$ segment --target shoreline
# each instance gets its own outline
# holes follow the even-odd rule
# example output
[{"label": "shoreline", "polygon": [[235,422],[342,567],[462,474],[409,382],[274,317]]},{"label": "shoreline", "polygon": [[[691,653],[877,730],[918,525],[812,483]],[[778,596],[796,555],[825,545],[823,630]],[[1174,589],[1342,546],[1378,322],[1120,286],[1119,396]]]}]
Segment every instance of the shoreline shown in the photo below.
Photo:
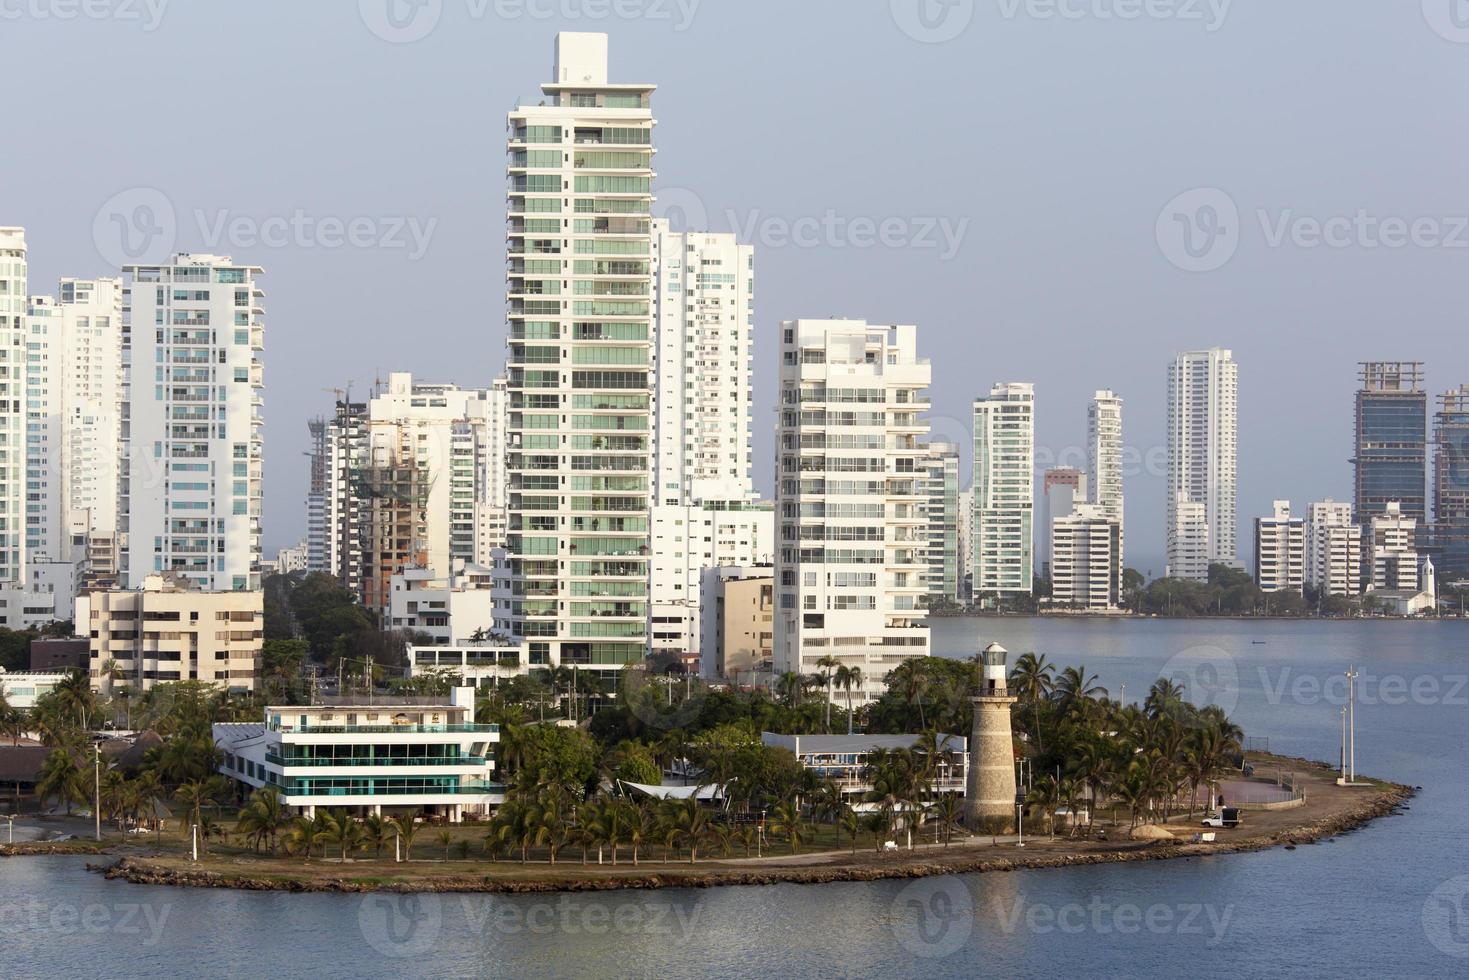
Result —
[{"label": "shoreline", "polygon": [[[1306,822],[1203,844],[1186,841],[1049,841],[1042,835],[1028,840],[1026,853],[973,842],[879,856],[870,850],[815,852],[798,858],[826,860],[831,863],[774,863],[782,858],[766,857],[762,866],[712,857],[697,865],[644,862],[635,868],[624,859],[619,865],[583,865],[571,858],[555,866],[501,862],[491,874],[429,874],[436,865],[426,862],[423,873],[402,872],[400,864],[373,862],[356,874],[335,871],[329,862],[303,866],[298,874],[204,869],[177,865],[184,859],[123,856],[109,864],[87,863],[88,870],[132,884],[320,893],[417,892],[508,894],[853,882],[1207,857],[1319,843],[1396,813],[1418,792],[1414,787],[1387,783],[1362,793],[1362,797]],[[1249,810],[1245,822],[1268,822],[1266,812]],[[1334,773],[1322,764],[1297,760],[1317,774]]]}]

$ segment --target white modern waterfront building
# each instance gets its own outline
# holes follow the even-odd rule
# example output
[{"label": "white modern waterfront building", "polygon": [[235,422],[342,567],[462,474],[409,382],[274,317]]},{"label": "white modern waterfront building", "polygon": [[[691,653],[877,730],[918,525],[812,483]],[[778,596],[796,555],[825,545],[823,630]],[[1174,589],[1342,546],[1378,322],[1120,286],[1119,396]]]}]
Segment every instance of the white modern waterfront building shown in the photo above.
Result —
[{"label": "white modern waterfront building", "polygon": [[541,85],[542,95],[508,114],[508,433],[509,517],[507,544],[514,595],[511,621],[514,634],[527,640],[532,665],[574,664],[610,675],[645,655],[648,617],[652,391],[652,84],[610,84],[606,34],[559,33],[551,82]]},{"label": "white modern waterfront building", "polygon": [[1306,579],[1307,523],[1305,518],[1292,517],[1289,501],[1275,500],[1271,517],[1256,519],[1256,549],[1255,580],[1262,592],[1271,593],[1285,591],[1303,592]]},{"label": "white modern waterfront building", "polygon": [[781,323],[777,448],[777,596],[774,673],[816,673],[816,661],[828,656],[863,673],[853,699],[860,704],[881,694],[885,675],[904,660],[929,654],[929,633],[923,604],[928,572],[923,468],[931,365],[916,356],[916,326],[869,325],[866,321],[801,319]]},{"label": "white modern waterfront building", "polygon": [[1088,405],[1088,502],[1101,506],[1114,518],[1123,529],[1125,538],[1122,399],[1112,390],[1097,390]]},{"label": "white modern waterfront building", "polygon": [[[1168,367],[1167,445],[1168,472],[1166,528],[1170,549],[1167,554],[1168,574],[1174,578],[1206,579],[1209,565],[1217,563],[1239,568],[1237,538],[1237,422],[1238,370],[1230,350],[1217,348],[1180,353]],[[1193,514],[1184,517],[1178,513],[1181,503],[1201,505],[1208,534],[1200,541]],[[1201,546],[1206,550],[1206,561],[1199,563],[1196,553]]]},{"label": "white modern waterfront building", "polygon": [[265,707],[263,723],[215,723],[212,738],[222,754],[218,771],[250,790],[270,786],[281,792],[283,804],[308,817],[314,816],[317,806],[360,813],[405,815],[420,811],[459,823],[465,813],[485,814],[504,801],[504,788],[495,782],[494,747],[499,740],[499,726],[474,722],[474,687],[455,687],[450,698],[385,698],[374,703],[352,702],[327,705]]},{"label": "white modern waterfront building", "polygon": [[733,501],[753,499],[751,418],[752,398],[754,247],[739,244],[732,233],[674,232],[664,219],[653,220],[654,336],[653,364],[655,373],[653,446],[656,471],[655,502],[660,505],[688,505],[707,500]]},{"label": "white modern waterfront building", "polygon": [[255,282],[261,268],[237,263],[227,256],[179,253],[163,266],[127,266],[130,279],[124,310],[130,344],[130,367],[125,394],[124,453],[119,528],[122,539],[122,573],[125,586],[136,589],[148,575],[167,571],[186,576],[204,590],[254,590],[260,588],[261,549],[260,532],[262,474],[263,294]]},{"label": "white modern waterfront building", "polygon": [[973,592],[976,598],[986,594],[1002,595],[1031,593],[1033,586],[1034,558],[1034,385],[1029,383],[1001,383],[993,386],[988,396],[974,401],[974,499]]},{"label": "white modern waterfront building", "polygon": [[1053,553],[1051,561],[1052,605],[1099,613],[1114,610],[1120,606],[1122,577],[1122,525],[1104,506],[1095,504],[1077,504],[1064,516],[1054,518],[1051,533]]},{"label": "white modern waterfront building", "polygon": [[1307,583],[1323,596],[1338,596],[1355,597],[1362,591],[1362,528],[1353,522],[1353,505],[1346,501],[1339,502],[1329,499],[1311,504],[1308,511],[1306,534],[1306,559]]},{"label": "white modern waterfront building", "polygon": [[28,294],[27,251],[24,228],[6,226],[0,228],[0,588],[23,588],[26,557],[25,492],[26,460],[24,390],[26,370],[25,325]]}]

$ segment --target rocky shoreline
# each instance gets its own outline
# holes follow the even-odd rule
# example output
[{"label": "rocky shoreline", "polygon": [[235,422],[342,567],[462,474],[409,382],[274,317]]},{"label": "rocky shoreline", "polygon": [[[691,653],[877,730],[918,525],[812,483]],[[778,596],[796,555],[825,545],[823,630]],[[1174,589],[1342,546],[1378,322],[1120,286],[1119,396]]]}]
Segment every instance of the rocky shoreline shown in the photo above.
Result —
[{"label": "rocky shoreline", "polygon": [[1346,810],[1289,830],[1213,843],[1163,842],[1131,842],[1102,850],[1055,855],[1013,853],[1005,857],[967,853],[962,850],[922,859],[889,858],[877,864],[861,863],[808,866],[786,866],[747,870],[726,867],[684,871],[665,866],[662,870],[587,878],[560,876],[550,873],[538,878],[507,878],[492,876],[431,876],[412,881],[386,881],[373,878],[331,877],[293,878],[173,868],[126,856],[109,865],[89,864],[88,868],[109,878],[140,884],[302,892],[446,892],[517,893],[582,892],[627,889],[698,888],[741,885],[812,884],[911,878],[1212,856],[1310,844],[1359,828],[1372,820],[1397,813],[1416,790],[1410,786],[1390,785]]},{"label": "rocky shoreline", "polygon": [[110,844],[87,841],[29,841],[16,843],[0,844],[0,857],[47,855],[109,854]]}]

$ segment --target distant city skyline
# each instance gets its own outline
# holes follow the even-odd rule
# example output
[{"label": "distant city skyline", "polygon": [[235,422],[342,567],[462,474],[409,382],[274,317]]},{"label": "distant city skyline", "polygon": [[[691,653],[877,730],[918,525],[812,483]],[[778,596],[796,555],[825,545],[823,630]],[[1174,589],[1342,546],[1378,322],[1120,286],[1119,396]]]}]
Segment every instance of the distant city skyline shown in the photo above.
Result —
[{"label": "distant city skyline", "polygon": [[[120,256],[94,242],[94,228],[114,229],[106,203],[151,188],[172,211],[177,249],[220,252],[264,268],[273,324],[266,351],[265,555],[304,537],[310,417],[331,415],[330,386],[365,393],[373,377],[403,370],[426,381],[488,386],[505,361],[500,265],[506,200],[485,169],[502,158],[503,116],[545,76],[556,29],[608,30],[616,75],[659,82],[658,208],[749,239],[761,255],[755,314],[753,483],[769,498],[779,321],[842,314],[918,324],[934,367],[933,439],[970,446],[969,407],[995,377],[1035,381],[1037,459],[1085,467],[1084,407],[1095,390],[1109,387],[1127,402],[1127,458],[1158,458],[1165,441],[1161,366],[1178,350],[1227,345],[1242,366],[1238,512],[1243,531],[1277,499],[1351,498],[1351,414],[1359,360],[1422,360],[1431,398],[1469,381],[1469,354],[1453,332],[1463,257],[1454,248],[1312,247],[1296,234],[1272,244],[1259,219],[1452,215],[1465,210],[1455,166],[1467,142],[1454,98],[1465,52],[1428,25],[1416,5],[1361,9],[1348,24],[1310,3],[1238,10],[1213,32],[1201,24],[1012,18],[980,5],[951,40],[915,39],[884,3],[772,5],[782,30],[765,30],[758,4],[700,4],[692,19],[470,19],[452,4],[421,41],[390,44],[362,23],[356,8],[260,2],[242,10],[172,5],[151,33],[128,21],[7,20],[13,71],[48,80],[47,99],[19,99],[15,126],[47,138],[16,143],[3,168],[7,186],[40,188],[64,179],[67,193],[17,195],[0,222],[27,227],[31,292],[49,291],[59,278],[119,275]],[[1156,226],[1166,203],[1193,187],[1222,189],[1241,217],[1229,260],[1208,272],[1185,272],[1160,249]],[[1165,480],[1158,466],[1127,477],[1128,565],[1161,575]],[[928,158],[974,160],[973,167],[930,169],[917,181],[907,161],[875,155],[833,167],[832,147],[852,144],[881,120],[901,119]],[[139,127],[124,114],[92,114],[86,127],[58,127],[54,105],[95,105],[97,78],[109,78],[109,99],[141,105],[167,92],[172,113],[207,121],[185,127]],[[1369,33],[1388,56],[1415,64],[1414,80],[1371,76],[1346,63],[1301,61],[1296,44],[1302,33],[1342,47]],[[240,157],[241,130],[218,115],[220,90],[249,94],[249,141],[267,151]],[[325,219],[371,221],[373,245],[332,247]],[[767,175],[767,148],[742,136],[753,127],[783,134],[780,176]],[[271,60],[232,54],[269,48],[302,65],[319,86],[281,75]],[[300,213],[314,224],[277,247],[266,222]],[[1031,81],[1026,100],[970,98],[1018,79]],[[901,234],[864,244],[862,226],[897,218]],[[167,42],[169,58],[138,57],[144,45]],[[180,74],[217,79],[213,86],[179,87]],[[957,130],[939,124],[961,109],[972,123]],[[1388,153],[1380,144],[1383,127],[1404,136]],[[1096,84],[1101,65],[1135,65]],[[1200,91],[1225,109],[1200,111]],[[466,308],[466,287],[489,296]],[[841,59],[810,57],[838,45]],[[1299,98],[1282,113],[1279,91]]]}]

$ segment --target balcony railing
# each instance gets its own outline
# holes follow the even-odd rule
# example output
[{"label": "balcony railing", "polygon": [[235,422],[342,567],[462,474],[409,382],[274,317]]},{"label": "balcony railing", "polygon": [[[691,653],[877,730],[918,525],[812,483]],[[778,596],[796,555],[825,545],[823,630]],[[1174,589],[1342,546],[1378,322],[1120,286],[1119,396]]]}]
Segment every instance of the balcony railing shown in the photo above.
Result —
[{"label": "balcony railing", "polygon": [[324,733],[480,733],[498,734],[499,724],[442,724],[352,725],[293,725],[282,723],[272,723],[267,727],[273,731],[313,734]]},{"label": "balcony railing", "polygon": [[375,756],[369,757],[334,758],[281,756],[267,751],[265,758],[267,762],[284,767],[316,766],[321,767],[344,766],[485,766],[488,758],[482,756],[464,755],[449,757],[416,756],[408,757]]}]

